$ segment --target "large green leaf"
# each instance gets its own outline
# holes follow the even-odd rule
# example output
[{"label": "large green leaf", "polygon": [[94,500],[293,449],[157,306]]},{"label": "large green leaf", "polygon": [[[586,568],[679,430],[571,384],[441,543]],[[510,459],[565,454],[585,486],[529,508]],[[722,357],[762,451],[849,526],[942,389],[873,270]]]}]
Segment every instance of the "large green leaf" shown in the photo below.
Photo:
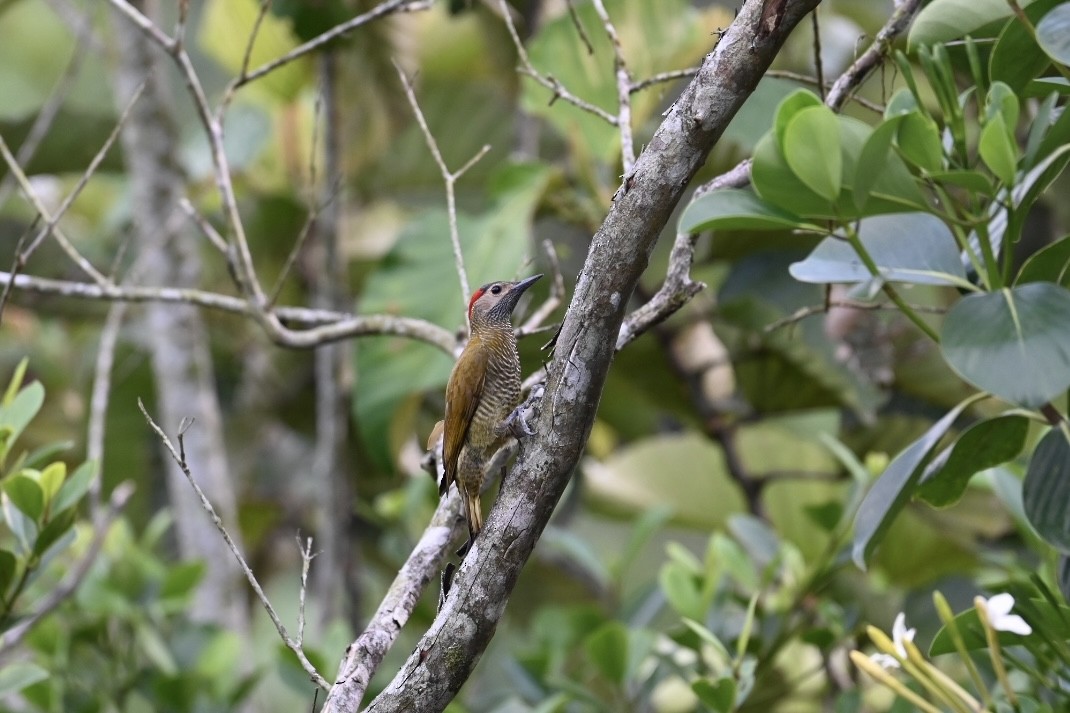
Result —
[{"label": "large green leaf", "polygon": [[[990,55],[988,68],[990,81],[1002,81],[1016,91],[1021,91],[1052,63],[1049,57],[1042,51],[1033,35],[1033,31],[1017,18],[1012,18],[1006,22]],[[1024,11],[1033,24],[1059,2],[1058,0],[1037,0]]]},{"label": "large green leaf", "polygon": [[[459,292],[446,212],[440,209],[424,212],[406,229],[381,267],[372,273],[358,306],[361,313],[388,313],[423,318],[451,330],[464,327],[466,301]],[[409,339],[383,337],[359,340],[355,353],[358,375],[354,407],[363,440],[378,463],[387,467],[402,440],[412,435],[408,422],[395,431],[392,427],[406,399],[419,396],[424,390],[444,387],[452,366],[451,358],[433,347]],[[494,179],[498,189],[491,207],[481,215],[458,213],[458,227],[468,276],[473,287],[497,279],[512,279],[518,275],[529,249],[531,224],[534,211],[552,174],[550,170],[537,164],[511,165]]]},{"label": "large green leaf", "polygon": [[1029,407],[1041,406],[1070,387],[1070,291],[1049,282],[1026,284],[992,293],[964,297],[947,315],[942,326],[941,346],[946,362],[966,381],[1009,402]]},{"label": "large green leaf", "polygon": [[760,199],[750,187],[742,189],[725,189],[710,192],[692,201],[683,212],[679,222],[679,231],[688,233],[711,229],[774,230],[792,229],[808,225],[806,221]]},{"label": "large green leaf", "polygon": [[851,556],[860,569],[864,569],[874,550],[896,516],[905,507],[913,493],[915,485],[933,456],[935,447],[964,409],[976,399],[972,398],[964,401],[950,411],[934,424],[919,438],[895,457],[865,496],[858,510]]},{"label": "large green leaf", "polygon": [[997,114],[987,122],[982,130],[978,148],[981,157],[989,168],[1004,184],[1009,185],[1013,184],[1017,168],[1018,149],[1010,130],[1005,121],[1002,114]]},{"label": "large green leaf", "polygon": [[1028,432],[1029,420],[1024,416],[1015,414],[1003,415],[974,424],[957,438],[955,442],[934,459],[924,474],[917,495],[935,507],[948,507],[960,499],[971,477],[980,471],[997,466],[1014,458],[1021,452]]},{"label": "large green leaf", "polygon": [[[860,221],[858,231],[861,242],[879,269],[879,277],[890,282],[903,282],[916,284],[961,285],[966,282],[964,269],[951,232],[942,221],[929,213],[911,213],[895,216],[874,216]],[[841,238],[831,237],[822,241],[806,259],[791,265],[790,274],[800,281],[819,284],[868,282],[873,276],[847,241]]]},{"label": "large green leaf", "polygon": [[[991,23],[1012,17],[1013,10],[1005,0],[933,0],[916,17],[908,36],[908,46],[911,51],[915,51],[919,45],[929,45],[961,38],[971,34],[976,36],[976,31]],[[1032,4],[1032,0],[1021,0],[1018,4],[1023,7]]]},{"label": "large green leaf", "polygon": [[1052,428],[1039,442],[1030,461],[1023,485],[1023,506],[1029,521],[1043,539],[1066,554],[1070,554],[1070,518],[1067,514],[1067,506],[1070,501],[1070,442],[1066,433],[1059,428]]},{"label": "large green leaf", "polygon": [[1055,61],[1065,65],[1070,65],[1070,3],[1062,3],[1054,8],[1043,17],[1036,27],[1036,39],[1041,48]]}]

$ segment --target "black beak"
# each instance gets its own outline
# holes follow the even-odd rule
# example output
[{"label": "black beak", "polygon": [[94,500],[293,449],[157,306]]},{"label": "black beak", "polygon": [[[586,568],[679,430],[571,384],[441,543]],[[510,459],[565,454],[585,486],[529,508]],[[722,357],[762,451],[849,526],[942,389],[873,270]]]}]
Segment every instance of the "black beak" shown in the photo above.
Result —
[{"label": "black beak", "polygon": [[543,276],[542,274],[537,274],[515,283],[506,298],[510,312],[514,309],[520,298],[526,290]]}]

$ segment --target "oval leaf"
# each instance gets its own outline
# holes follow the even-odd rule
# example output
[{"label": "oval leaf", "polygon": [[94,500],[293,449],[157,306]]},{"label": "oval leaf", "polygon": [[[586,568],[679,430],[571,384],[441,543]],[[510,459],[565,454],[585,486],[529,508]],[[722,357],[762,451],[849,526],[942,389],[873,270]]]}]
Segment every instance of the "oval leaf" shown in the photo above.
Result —
[{"label": "oval leaf", "polygon": [[1055,61],[1065,65],[1070,65],[1070,3],[1063,3],[1046,14],[1036,27],[1036,39],[1043,50]]},{"label": "oval leaf", "polygon": [[[910,213],[893,216],[876,216],[862,220],[858,228],[861,241],[879,268],[881,278],[888,281],[921,284],[960,284],[965,282],[965,273],[951,232],[941,220],[927,213]],[[807,258],[790,266],[789,273],[799,281],[818,284],[867,282],[873,277],[849,243],[840,238],[827,238],[819,244]]]},{"label": "oval leaf", "polygon": [[35,521],[39,520],[44,511],[44,494],[40,485],[33,479],[20,473],[6,479],[3,483],[3,491],[17,508],[25,515]]},{"label": "oval leaf", "polygon": [[971,477],[980,471],[997,466],[1014,458],[1021,452],[1028,432],[1029,421],[1025,416],[1011,414],[997,417],[972,425],[927,468],[917,495],[935,507],[948,507],[960,499]]},{"label": "oval leaf", "polygon": [[586,638],[585,645],[588,656],[595,664],[603,676],[618,685],[624,682],[627,674],[628,654],[628,631],[620,622],[612,621],[605,624]]},{"label": "oval leaf", "polygon": [[783,148],[788,124],[800,110],[809,107],[823,106],[823,103],[817,95],[807,89],[799,89],[782,99],[777,108],[774,126],[774,131],[779,145]]},{"label": "oval leaf", "polygon": [[1010,134],[1006,123],[1002,114],[995,114],[985,125],[982,130],[978,148],[981,157],[989,168],[1005,185],[1013,185],[1017,168],[1018,152],[1017,146]]},{"label": "oval leaf", "polygon": [[930,173],[940,171],[944,168],[944,155],[939,130],[934,122],[918,110],[901,117],[897,135],[897,145],[906,160]]},{"label": "oval leaf", "polygon": [[843,173],[839,126],[835,114],[827,107],[821,105],[802,109],[789,121],[781,147],[785,159],[794,174],[813,191],[831,202],[838,197],[842,185]]},{"label": "oval leaf", "polygon": [[1047,282],[1027,284],[987,294],[970,295],[961,300],[947,315],[942,328],[941,345],[945,360],[966,381],[1009,402],[1029,407],[1039,407],[1070,387],[1070,291]]},{"label": "oval leaf", "polygon": [[1066,554],[1070,554],[1070,520],[1066,513],[1066,507],[1070,500],[1070,443],[1066,434],[1058,428],[1052,428],[1040,441],[1030,461],[1023,485],[1023,506],[1029,521],[1043,539]]},{"label": "oval leaf", "polygon": [[1013,10],[1005,0],[934,0],[919,12],[908,35],[908,50],[912,52],[920,45],[929,45],[961,38],[992,22],[1012,16]]}]

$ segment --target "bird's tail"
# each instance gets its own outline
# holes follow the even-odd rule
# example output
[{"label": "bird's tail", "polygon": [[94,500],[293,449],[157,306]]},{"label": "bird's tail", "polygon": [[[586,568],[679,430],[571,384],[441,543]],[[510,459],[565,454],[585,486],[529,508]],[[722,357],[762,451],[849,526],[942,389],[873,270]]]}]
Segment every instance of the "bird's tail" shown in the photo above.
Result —
[{"label": "bird's tail", "polygon": [[464,492],[466,515],[471,539],[478,535],[482,528],[483,524],[483,517],[479,492],[476,488],[474,493]]}]

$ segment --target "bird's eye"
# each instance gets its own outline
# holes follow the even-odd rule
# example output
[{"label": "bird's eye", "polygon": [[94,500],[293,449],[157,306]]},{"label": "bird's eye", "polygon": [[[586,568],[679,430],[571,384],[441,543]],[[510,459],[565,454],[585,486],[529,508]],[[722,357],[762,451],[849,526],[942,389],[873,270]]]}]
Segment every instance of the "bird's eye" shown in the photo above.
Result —
[{"label": "bird's eye", "polygon": [[502,289],[500,285],[494,285],[491,289],[490,291],[494,294],[498,294],[500,293]]}]

